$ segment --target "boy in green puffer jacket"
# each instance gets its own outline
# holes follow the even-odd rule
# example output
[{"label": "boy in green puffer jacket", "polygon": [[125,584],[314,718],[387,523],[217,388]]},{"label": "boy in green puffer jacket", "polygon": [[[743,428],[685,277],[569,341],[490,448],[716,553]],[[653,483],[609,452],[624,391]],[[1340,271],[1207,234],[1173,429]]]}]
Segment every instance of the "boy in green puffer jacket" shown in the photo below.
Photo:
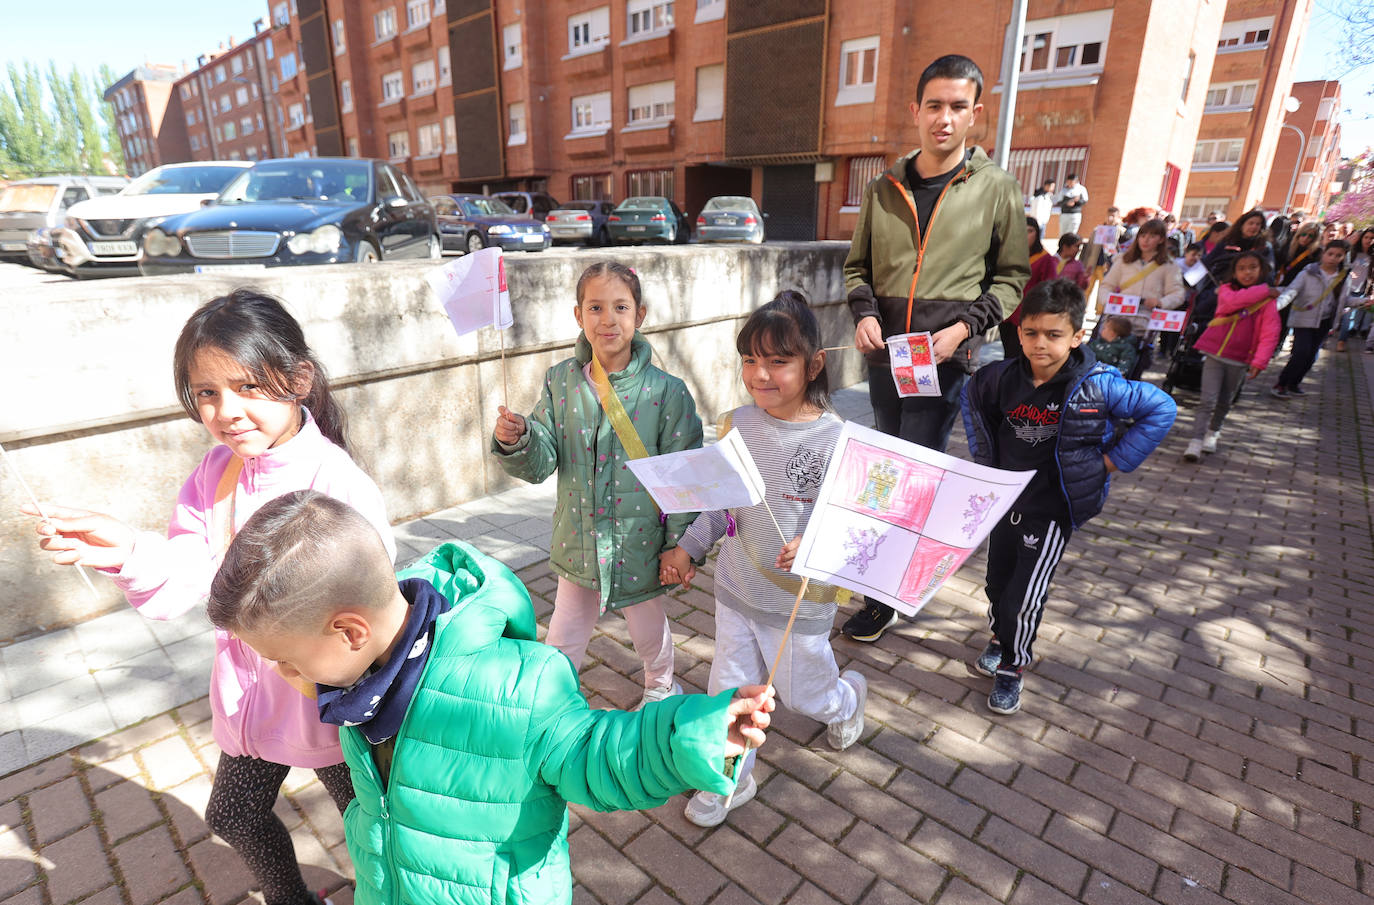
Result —
[{"label": "boy in green puffer jacket", "polygon": [[651,808],[688,789],[731,790],[725,766],[749,744],[762,745],[773,702],[771,689],[752,687],[719,695],[675,696],[633,712],[590,710],[566,655],[535,641],[535,619],[526,589],[506,567],[462,543],[446,543],[396,577],[376,530],[350,506],[310,490],[275,498],[250,518],[230,546],[212,586],[207,611],[216,626],[228,630],[290,677],[316,682],[321,720],[337,725],[357,795],[344,814],[347,844],[356,872],[355,902],[362,904],[570,903],[572,888],[566,837],[568,800],[599,810]]}]

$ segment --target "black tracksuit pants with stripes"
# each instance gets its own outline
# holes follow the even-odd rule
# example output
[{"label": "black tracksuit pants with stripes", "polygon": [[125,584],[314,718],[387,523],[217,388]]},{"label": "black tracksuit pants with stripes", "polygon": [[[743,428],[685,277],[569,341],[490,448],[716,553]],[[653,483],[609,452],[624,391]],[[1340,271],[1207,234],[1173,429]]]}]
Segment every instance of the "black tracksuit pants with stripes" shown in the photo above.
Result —
[{"label": "black tracksuit pants with stripes", "polygon": [[989,600],[989,620],[991,631],[1002,647],[1002,668],[1022,669],[1032,663],[1032,648],[1042,618],[1050,584],[1073,529],[1068,517],[1055,517],[1019,512],[1013,508],[993,529],[989,537],[986,589]]}]

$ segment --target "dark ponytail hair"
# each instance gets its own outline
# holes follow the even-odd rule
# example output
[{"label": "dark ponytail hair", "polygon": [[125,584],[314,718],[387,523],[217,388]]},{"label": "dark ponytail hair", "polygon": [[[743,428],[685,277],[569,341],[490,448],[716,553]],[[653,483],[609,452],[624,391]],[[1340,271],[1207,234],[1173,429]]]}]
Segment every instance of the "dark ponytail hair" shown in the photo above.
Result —
[{"label": "dark ponytail hair", "polygon": [[618,279],[624,283],[631,293],[637,308],[643,307],[641,284],[635,271],[626,265],[612,261],[601,261],[588,266],[580,276],[576,286],[576,297],[579,307],[583,301],[586,284],[593,278]]},{"label": "dark ponytail hair", "polygon": [[[799,291],[785,290],[771,301],[754,311],[746,321],[737,337],[736,348],[739,355],[801,357],[807,369],[822,349],[822,344],[819,324],[805,296]],[[822,411],[830,409],[830,392],[827,370],[823,366],[817,375],[809,381],[805,391],[805,402]]]},{"label": "dark ponytail hair", "polygon": [[1232,275],[1228,285],[1234,290],[1239,290],[1244,288],[1235,277],[1235,267],[1242,259],[1252,258],[1259,262],[1260,268],[1260,275],[1255,285],[1259,285],[1267,281],[1269,277],[1269,267],[1264,255],[1259,250],[1253,249],[1243,250],[1228,262]]},{"label": "dark ponytail hair", "polygon": [[[201,422],[190,380],[190,369],[198,353],[205,349],[219,351],[249,372],[264,394],[280,401],[297,403],[307,408],[323,435],[348,452],[344,412],[332,396],[325,370],[306,342],[300,326],[278,299],[247,288],[240,288],[204,303],[187,321],[176,343],[174,357],[174,380],[180,402],[193,420]],[[305,373],[313,374],[308,391],[302,395],[296,391]]]}]

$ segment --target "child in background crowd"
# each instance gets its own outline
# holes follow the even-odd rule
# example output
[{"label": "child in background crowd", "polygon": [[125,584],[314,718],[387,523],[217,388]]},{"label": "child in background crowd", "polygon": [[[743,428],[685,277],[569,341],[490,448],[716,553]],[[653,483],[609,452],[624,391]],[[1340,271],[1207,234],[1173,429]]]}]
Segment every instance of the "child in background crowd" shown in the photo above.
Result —
[{"label": "child in background crowd", "polygon": [[1089,278],[1086,270],[1077,257],[1082,244],[1079,236],[1074,233],[1065,233],[1059,237],[1058,244],[1057,257],[1054,262],[1054,278],[1067,279],[1077,284],[1081,289],[1087,289]]},{"label": "child in background crowd", "polygon": [[[1135,470],[1165,437],[1175,417],[1175,404],[1167,394],[1150,384],[1127,380],[1080,349],[1086,303],[1082,290],[1066,280],[1043,283],[1025,299],[1021,329],[1023,355],[980,368],[964,388],[961,403],[970,451],[975,462],[998,468],[1035,471],[1035,475],[989,537],[986,584],[993,638],[974,663],[979,672],[995,680],[987,705],[994,713],[1013,714],[1020,708],[1024,669],[1028,666],[1053,575],[1071,533],[1102,510],[1110,485],[1111,472]],[[1130,424],[1117,439],[1118,425]]]},{"label": "child in background crowd", "polygon": [[1276,346],[1279,330],[1279,318],[1275,302],[1279,290],[1265,282],[1268,276],[1266,257],[1260,250],[1252,249],[1240,252],[1231,262],[1232,278],[1219,288],[1216,314],[1195,344],[1195,348],[1204,355],[1199,404],[1195,416],[1193,435],[1184,453],[1185,460],[1196,462],[1202,453],[1215,453],[1220,432],[1233,400],[1243,383],[1258,376],[1267,366]]},{"label": "child in background crowd", "polygon": [[[310,488],[357,506],[380,559],[394,557],[395,546],[379,489],[351,459],[345,439],[343,413],[331,395],[325,373],[304,339],[300,326],[277,300],[243,288],[204,304],[186,323],[175,347],[174,370],[178,397],[190,417],[203,424],[217,443],[182,487],[167,535],[139,533],[111,516],[54,506],[37,530],[58,563],[86,565],[108,573],[143,616],[160,620],[178,617],[204,601],[216,569],[233,536],[257,510],[282,493]],[[312,689],[299,687],[240,639],[220,629],[210,680],[214,738],[221,750],[204,819],[212,831],[229,843],[247,864],[268,905],[318,905],[318,898],[305,887],[288,830],[272,809],[290,766],[313,768],[341,813],[354,795],[335,727],[320,723]]]},{"label": "child in background crowd", "polygon": [[672,514],[661,520],[654,502],[625,464],[630,459],[701,447],[702,425],[684,382],[651,365],[652,347],[637,331],[646,316],[638,275],[624,265],[603,261],[587,268],[577,282],[575,316],[581,330],[574,356],[547,370],[541,399],[527,419],[500,406],[491,450],[507,474],[538,484],[557,470],[558,484],[550,562],[559,579],[546,642],[564,652],[579,669],[597,619],[607,610],[620,610],[626,621],[633,644],[645,667],[642,703],[682,692],[674,677],[674,650],[659,577],[659,554],[675,545],[694,515]]},{"label": "child in background crowd", "polygon": [[356,875],[356,905],[565,904],[573,898],[567,839],[569,801],[600,811],[656,807],[688,788],[730,789],[726,760],[763,743],[773,696],[762,688],[730,690],[714,697],[686,694],[646,705],[640,713],[590,709],[579,691],[577,674],[565,655],[535,641],[536,623],[527,590],[504,565],[461,543],[445,543],[397,576],[369,521],[347,505],[309,490],[279,497],[249,520],[231,546],[211,588],[209,619],[293,676],[317,684],[320,719],[337,726],[358,797],[345,815],[345,837]]},{"label": "child in background crowd", "polygon": [[[829,391],[819,325],[803,295],[788,290],[752,314],[737,337],[744,386],[755,402],[726,416],[721,435],[736,428],[754,459],[765,484],[765,502],[747,508],[702,513],[662,560],[663,580],[689,582],[694,574],[693,561],[701,563],[719,539],[726,538],[715,567],[716,614],[715,651],[708,682],[710,694],[738,685],[762,683],[779,648],[802,581],[789,572],[843,422],[829,410]],[[838,751],[849,747],[862,735],[867,688],[865,677],[851,669],[840,675],[828,637],[837,611],[836,587],[810,582],[774,681],[779,695],[790,709],[827,724],[827,742]],[[698,826],[718,826],[727,816],[725,797],[704,789],[688,803],[684,816]],[[739,767],[739,786],[730,804],[731,810],[751,800],[756,791],[751,751]],[[777,526],[791,540],[784,545]]]},{"label": "child in background crowd", "polygon": [[1116,368],[1124,376],[1129,376],[1137,360],[1138,352],[1135,341],[1132,337],[1132,324],[1130,318],[1116,315],[1106,318],[1101,326],[1098,337],[1089,341],[1088,346],[1093,352],[1098,361]]},{"label": "child in background crowd", "polygon": [[1294,333],[1294,343],[1288,360],[1270,393],[1280,399],[1306,395],[1300,384],[1314,363],[1322,342],[1329,333],[1337,313],[1343,309],[1346,276],[1348,272],[1343,265],[1348,248],[1344,240],[1334,240],[1321,252],[1320,261],[1308,265],[1281,295],[1280,302],[1290,314],[1289,323]]}]

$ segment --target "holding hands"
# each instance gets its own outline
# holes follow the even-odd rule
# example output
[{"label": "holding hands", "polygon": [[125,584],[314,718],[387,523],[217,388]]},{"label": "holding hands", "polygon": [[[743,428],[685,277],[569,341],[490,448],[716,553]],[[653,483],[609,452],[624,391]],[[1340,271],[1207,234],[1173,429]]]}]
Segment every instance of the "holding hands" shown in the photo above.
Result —
[{"label": "holding hands", "polygon": [[514,446],[524,434],[526,427],[526,421],[522,416],[511,411],[505,406],[498,406],[499,415],[494,430],[494,437],[501,443],[507,446]]},{"label": "holding hands", "polygon": [[81,509],[50,506],[44,508],[45,518],[33,504],[25,504],[20,507],[25,514],[42,518],[34,530],[40,536],[39,547],[53,554],[52,561],[62,565],[79,565],[100,569],[120,569],[131,554],[136,536],[133,529],[121,521],[110,516]]},{"label": "holding hands", "polygon": [[680,584],[687,589],[696,572],[695,565],[688,554],[681,547],[674,547],[660,554],[660,585]]}]

